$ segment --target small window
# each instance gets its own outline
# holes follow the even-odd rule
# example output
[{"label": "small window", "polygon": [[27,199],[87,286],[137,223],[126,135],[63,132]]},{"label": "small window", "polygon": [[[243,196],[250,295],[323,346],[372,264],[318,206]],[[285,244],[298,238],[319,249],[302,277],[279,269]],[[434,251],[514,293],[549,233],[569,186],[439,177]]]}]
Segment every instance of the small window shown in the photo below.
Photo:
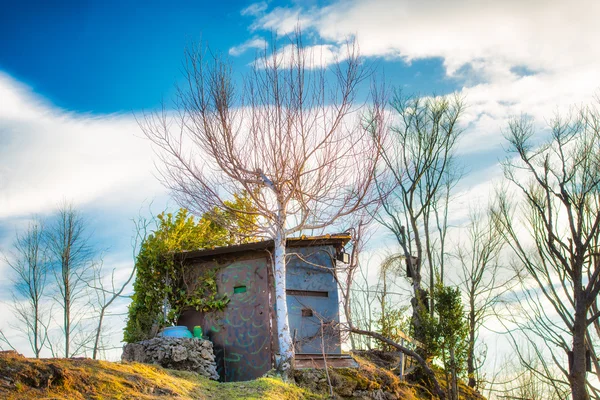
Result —
[{"label": "small window", "polygon": [[328,292],[326,291],[319,291],[301,290],[297,290],[290,289],[286,290],[286,295],[298,296],[319,297],[328,297]]},{"label": "small window", "polygon": [[245,293],[247,290],[246,286],[237,286],[235,287],[234,288],[234,294],[243,293]]},{"label": "small window", "polygon": [[312,317],[313,315],[313,310],[311,309],[302,309],[302,317]]}]

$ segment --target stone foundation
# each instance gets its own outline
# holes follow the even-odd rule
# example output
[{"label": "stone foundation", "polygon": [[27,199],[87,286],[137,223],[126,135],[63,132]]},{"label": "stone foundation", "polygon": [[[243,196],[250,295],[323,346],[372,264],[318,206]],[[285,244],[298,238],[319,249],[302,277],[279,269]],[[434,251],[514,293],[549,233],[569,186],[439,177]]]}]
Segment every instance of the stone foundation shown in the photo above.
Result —
[{"label": "stone foundation", "polygon": [[193,338],[156,337],[152,339],[139,342],[126,344],[123,349],[122,361],[127,361],[153,364],[157,364],[165,368],[196,372],[211,379],[218,380],[212,342]]}]

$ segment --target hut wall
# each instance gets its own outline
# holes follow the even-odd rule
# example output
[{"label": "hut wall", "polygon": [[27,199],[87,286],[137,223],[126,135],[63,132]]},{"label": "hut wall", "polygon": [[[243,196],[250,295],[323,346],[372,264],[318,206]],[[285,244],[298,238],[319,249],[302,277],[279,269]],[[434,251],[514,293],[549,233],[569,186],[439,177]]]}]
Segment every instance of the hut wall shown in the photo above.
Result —
[{"label": "hut wall", "polygon": [[204,333],[213,343],[219,376],[221,381],[240,381],[254,379],[261,376],[272,367],[272,339],[270,317],[270,296],[266,264],[268,259],[262,257],[216,262],[207,262],[194,265],[193,269],[197,279],[201,279],[203,270],[217,269],[217,284],[219,293],[228,295],[230,301],[223,312],[202,313],[192,310],[183,313],[178,324],[185,325],[191,330],[197,325],[202,327]]},{"label": "hut wall", "polygon": [[341,354],[339,327],[339,312],[338,289],[333,273],[335,250],[333,246],[314,246],[312,247],[289,248],[286,280],[287,290],[288,318],[296,352],[300,354],[322,354],[322,345],[327,354]]},{"label": "hut wall", "polygon": [[[256,379],[273,367],[275,354],[278,350],[276,330],[274,283],[269,253],[263,250],[221,255],[187,261],[185,284],[190,292],[195,289],[195,284],[209,270],[216,270],[218,292],[229,297],[230,301],[224,311],[204,313],[193,310],[183,312],[178,322],[192,330],[194,326],[201,326],[206,337],[213,342],[218,372],[221,381],[239,381]],[[341,354],[339,329],[334,324],[339,322],[339,310],[337,284],[332,272],[335,247],[330,245],[323,246],[289,247],[286,280],[288,292],[287,299],[290,328],[297,354],[321,354],[323,344],[327,354]],[[324,335],[321,335],[321,319],[323,323]]]}]

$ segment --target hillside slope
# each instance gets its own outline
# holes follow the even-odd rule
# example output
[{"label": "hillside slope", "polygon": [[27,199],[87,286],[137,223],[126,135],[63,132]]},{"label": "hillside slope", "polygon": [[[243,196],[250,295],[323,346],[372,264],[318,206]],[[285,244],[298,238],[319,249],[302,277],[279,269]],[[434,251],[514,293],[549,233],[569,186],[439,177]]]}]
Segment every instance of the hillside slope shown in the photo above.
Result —
[{"label": "hillside slope", "polygon": [[[169,370],[156,366],[134,363],[118,363],[85,359],[28,359],[14,352],[0,352],[0,399],[196,399],[235,400],[239,399],[294,400],[317,400],[329,398],[330,382],[335,399],[421,400],[432,398],[427,389],[421,385],[402,381],[377,360],[369,360],[363,357],[356,357],[359,368],[329,369],[329,380],[324,370],[298,370],[293,373],[297,384],[287,383],[276,377],[264,377],[250,382],[220,383],[209,380],[193,373]],[[461,398],[476,400],[483,399],[478,394],[462,392]]]},{"label": "hillside slope", "polygon": [[266,399],[279,400],[320,399],[324,397],[274,378],[262,378],[251,382],[233,383],[218,383],[192,373],[168,370],[155,366],[134,363],[125,364],[87,359],[29,359],[12,352],[5,352],[0,355],[0,399],[199,399],[231,400],[240,399]]}]

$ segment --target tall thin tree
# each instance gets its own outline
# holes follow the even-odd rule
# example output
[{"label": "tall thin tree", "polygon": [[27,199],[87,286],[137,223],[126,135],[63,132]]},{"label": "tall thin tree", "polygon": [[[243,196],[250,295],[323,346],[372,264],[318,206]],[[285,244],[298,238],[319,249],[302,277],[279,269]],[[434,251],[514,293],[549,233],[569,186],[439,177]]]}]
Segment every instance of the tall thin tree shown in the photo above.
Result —
[{"label": "tall thin tree", "polygon": [[[467,366],[468,386],[479,390],[482,377],[480,373],[482,362],[478,358],[477,349],[480,348],[479,337],[480,330],[489,319],[494,316],[494,307],[500,300],[502,295],[506,293],[514,284],[513,276],[505,269],[501,268],[500,259],[501,252],[506,244],[489,214],[474,209],[470,214],[469,223],[466,229],[466,239],[455,247],[455,254],[460,266],[458,276],[462,292],[467,301],[468,339]],[[486,357],[484,349],[481,357]]]},{"label": "tall thin tree", "polygon": [[36,358],[39,358],[47,339],[48,313],[44,298],[48,293],[47,277],[49,270],[49,263],[42,222],[36,220],[30,223],[25,233],[17,234],[12,251],[4,255],[5,262],[9,265],[13,272],[12,294],[14,310],[19,324],[15,327],[24,333]]},{"label": "tall thin tree", "polygon": [[80,212],[70,204],[65,203],[60,206],[52,223],[48,228],[48,249],[53,263],[52,267],[57,289],[56,301],[62,309],[62,327],[65,358],[80,353],[85,343],[76,343],[72,348],[75,333],[79,332],[81,321],[83,316],[82,309],[87,287],[86,283],[90,278],[89,273],[93,263],[93,253],[85,221]]},{"label": "tall thin tree", "polygon": [[[460,175],[456,167],[454,152],[462,131],[459,120],[464,110],[463,100],[456,95],[428,98],[407,96],[398,90],[390,103],[397,120],[387,135],[381,135],[375,138],[382,140],[378,146],[389,177],[387,183],[394,187],[390,194],[388,185],[382,197],[382,210],[379,221],[393,233],[397,240],[409,274],[411,278],[414,296],[412,301],[413,313],[412,318],[415,338],[419,339],[421,327],[420,316],[428,309],[433,312],[433,293],[436,274],[443,282],[448,203],[451,190]],[[423,265],[428,266],[429,280],[429,305],[426,299],[426,287],[423,283]]]}]

